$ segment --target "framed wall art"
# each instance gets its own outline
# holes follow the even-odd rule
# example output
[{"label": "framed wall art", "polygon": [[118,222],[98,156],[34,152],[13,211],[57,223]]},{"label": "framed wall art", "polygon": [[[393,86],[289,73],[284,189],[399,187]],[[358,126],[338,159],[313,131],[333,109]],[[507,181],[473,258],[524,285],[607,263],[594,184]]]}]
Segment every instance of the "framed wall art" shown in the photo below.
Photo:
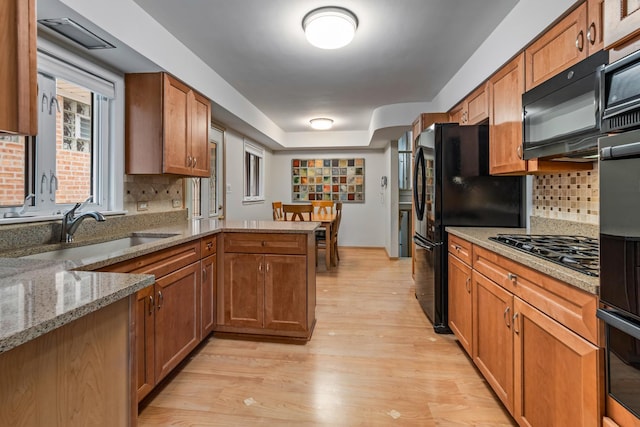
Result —
[{"label": "framed wall art", "polygon": [[292,202],[301,202],[319,200],[327,200],[360,203],[365,201],[364,192],[365,158],[352,158],[350,159],[292,159]]}]

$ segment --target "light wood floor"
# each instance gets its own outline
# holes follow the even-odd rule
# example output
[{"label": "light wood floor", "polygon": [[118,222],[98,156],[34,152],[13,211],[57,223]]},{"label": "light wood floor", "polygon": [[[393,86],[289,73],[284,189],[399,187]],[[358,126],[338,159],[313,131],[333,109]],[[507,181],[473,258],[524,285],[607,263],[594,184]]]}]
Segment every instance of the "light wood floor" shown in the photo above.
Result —
[{"label": "light wood floor", "polygon": [[515,426],[513,422],[452,336],[435,334],[414,297],[410,259],[389,260],[382,249],[340,249],[340,266],[327,273],[321,262],[317,278],[317,324],[311,341],[304,345],[252,342],[211,338],[200,347],[183,367],[140,412],[139,425],[219,426],[282,425],[312,426]]}]

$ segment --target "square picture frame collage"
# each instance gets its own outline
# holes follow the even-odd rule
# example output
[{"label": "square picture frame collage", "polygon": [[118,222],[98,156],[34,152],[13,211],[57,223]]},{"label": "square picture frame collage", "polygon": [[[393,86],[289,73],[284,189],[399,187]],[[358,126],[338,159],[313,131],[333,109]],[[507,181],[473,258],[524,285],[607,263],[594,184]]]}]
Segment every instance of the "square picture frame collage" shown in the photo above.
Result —
[{"label": "square picture frame collage", "polygon": [[349,159],[292,159],[292,202],[302,202],[318,200],[326,200],[359,203],[365,203],[365,187],[364,183],[365,171],[365,158],[351,158]]}]

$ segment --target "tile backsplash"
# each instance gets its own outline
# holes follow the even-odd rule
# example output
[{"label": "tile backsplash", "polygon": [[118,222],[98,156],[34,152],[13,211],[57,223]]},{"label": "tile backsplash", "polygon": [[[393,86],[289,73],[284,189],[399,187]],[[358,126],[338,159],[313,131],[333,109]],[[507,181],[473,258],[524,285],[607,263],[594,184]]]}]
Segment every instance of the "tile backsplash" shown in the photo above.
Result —
[{"label": "tile backsplash", "polygon": [[[146,202],[147,207],[146,212],[159,212],[179,210],[184,209],[183,178],[166,175],[125,175],[124,184],[124,207],[130,214],[143,213],[138,208],[138,202]],[[180,207],[174,207],[173,202],[174,200],[178,201]]]},{"label": "tile backsplash", "polygon": [[533,183],[533,204],[532,215],[537,217],[557,219],[593,224],[599,224],[599,188],[597,163],[594,163],[594,169],[590,171],[581,171],[535,176]]}]

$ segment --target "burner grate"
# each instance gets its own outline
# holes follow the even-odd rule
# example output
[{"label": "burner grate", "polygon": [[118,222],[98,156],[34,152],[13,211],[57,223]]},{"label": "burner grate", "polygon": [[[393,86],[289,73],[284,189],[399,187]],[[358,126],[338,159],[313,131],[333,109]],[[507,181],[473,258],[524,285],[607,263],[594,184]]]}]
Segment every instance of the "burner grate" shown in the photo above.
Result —
[{"label": "burner grate", "polygon": [[580,236],[550,235],[521,235],[499,234],[489,239],[515,248],[582,273],[595,277],[599,276],[599,243],[597,239]]}]

